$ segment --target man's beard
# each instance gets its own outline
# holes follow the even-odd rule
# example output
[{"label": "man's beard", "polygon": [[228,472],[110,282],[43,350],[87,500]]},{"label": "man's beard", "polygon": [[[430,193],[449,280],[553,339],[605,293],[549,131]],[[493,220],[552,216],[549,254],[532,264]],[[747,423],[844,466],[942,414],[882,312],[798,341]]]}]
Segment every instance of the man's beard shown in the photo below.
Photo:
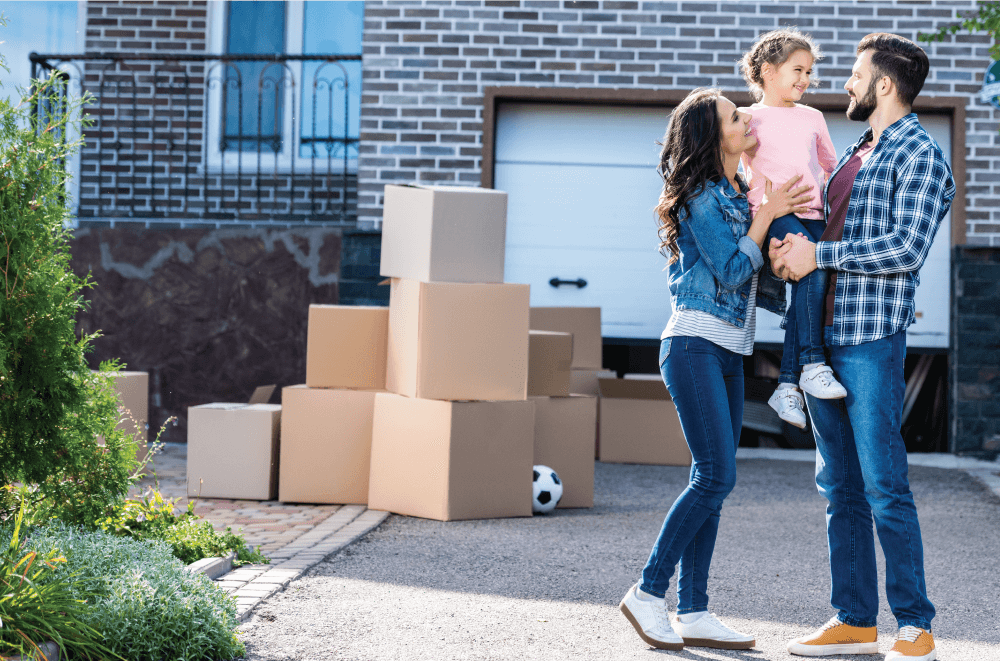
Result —
[{"label": "man's beard", "polygon": [[867,121],[877,107],[877,100],[874,84],[870,84],[869,88],[861,99],[853,98],[850,103],[846,114],[848,119],[855,121]]}]

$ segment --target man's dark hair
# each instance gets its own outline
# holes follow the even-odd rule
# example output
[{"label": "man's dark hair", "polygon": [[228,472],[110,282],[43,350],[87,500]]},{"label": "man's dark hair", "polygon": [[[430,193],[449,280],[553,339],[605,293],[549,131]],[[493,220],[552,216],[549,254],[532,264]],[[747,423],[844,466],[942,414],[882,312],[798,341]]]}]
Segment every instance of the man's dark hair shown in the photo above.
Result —
[{"label": "man's dark hair", "polygon": [[874,81],[888,75],[896,87],[899,99],[905,105],[910,106],[922,88],[929,71],[929,60],[924,50],[913,42],[898,35],[887,33],[872,33],[863,38],[856,49],[858,55],[868,50],[872,50],[871,67]]}]

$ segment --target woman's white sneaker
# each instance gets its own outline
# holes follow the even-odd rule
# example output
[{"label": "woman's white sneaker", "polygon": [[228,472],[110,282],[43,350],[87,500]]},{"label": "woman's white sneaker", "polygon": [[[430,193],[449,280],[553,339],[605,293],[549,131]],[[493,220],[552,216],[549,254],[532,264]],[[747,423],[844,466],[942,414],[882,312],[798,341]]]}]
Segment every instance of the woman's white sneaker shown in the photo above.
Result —
[{"label": "woman's white sneaker", "polygon": [[648,595],[649,599],[643,598],[637,595],[638,584],[631,587],[622,600],[619,607],[621,611],[636,630],[642,640],[651,646],[660,649],[678,651],[684,649],[684,642],[681,637],[676,634],[670,623],[666,608],[665,600]]},{"label": "woman's white sneaker", "polygon": [[[718,620],[714,613],[702,612],[674,618],[673,625],[674,629],[681,637],[685,645],[695,647],[704,647],[722,649],[749,649],[755,646],[755,640],[753,636],[730,629]],[[685,623],[681,618],[688,619],[694,615],[700,615],[692,621]]]},{"label": "woman's white sneaker", "polygon": [[807,421],[804,409],[804,399],[800,391],[793,387],[778,387],[768,400],[768,404],[777,412],[779,418],[799,428],[805,429]]}]

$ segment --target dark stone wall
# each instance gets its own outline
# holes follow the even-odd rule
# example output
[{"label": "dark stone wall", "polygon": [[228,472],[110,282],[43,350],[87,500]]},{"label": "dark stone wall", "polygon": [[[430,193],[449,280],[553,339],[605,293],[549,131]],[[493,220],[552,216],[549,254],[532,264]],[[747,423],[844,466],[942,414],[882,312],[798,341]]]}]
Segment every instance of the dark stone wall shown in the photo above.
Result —
[{"label": "dark stone wall", "polygon": [[954,281],[952,325],[952,377],[954,400],[951,442],[951,452],[995,457],[1000,450],[1000,248],[959,246],[955,248],[953,264]]},{"label": "dark stone wall", "polygon": [[86,294],[92,305],[77,321],[81,332],[102,331],[90,359],[93,365],[110,358],[121,358],[130,369],[150,372],[149,420],[151,437],[167,417],[177,416],[177,424],[169,427],[162,440],[186,443],[187,407],[217,401],[244,402],[257,385],[275,383],[281,386],[304,382],[307,314],[310,303],[338,304],[343,231],[337,228],[204,230],[198,229],[139,229],[116,227],[78,229],[72,242],[73,268],[79,274],[91,273],[96,286]]}]

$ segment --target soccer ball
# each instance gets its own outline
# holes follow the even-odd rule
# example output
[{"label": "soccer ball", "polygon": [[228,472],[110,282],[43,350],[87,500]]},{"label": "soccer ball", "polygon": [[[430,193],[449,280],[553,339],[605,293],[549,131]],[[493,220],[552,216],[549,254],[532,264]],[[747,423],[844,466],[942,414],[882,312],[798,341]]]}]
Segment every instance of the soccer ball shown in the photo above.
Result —
[{"label": "soccer ball", "polygon": [[534,465],[533,470],[533,492],[532,509],[534,513],[546,513],[555,509],[563,494],[563,486],[560,479],[555,471],[545,465]]}]

